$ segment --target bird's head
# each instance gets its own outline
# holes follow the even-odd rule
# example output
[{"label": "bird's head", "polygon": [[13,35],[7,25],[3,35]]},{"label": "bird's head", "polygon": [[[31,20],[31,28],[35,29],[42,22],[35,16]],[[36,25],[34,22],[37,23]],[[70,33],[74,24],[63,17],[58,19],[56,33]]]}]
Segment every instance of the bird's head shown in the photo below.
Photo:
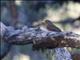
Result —
[{"label": "bird's head", "polygon": [[45,20],[45,24],[49,25],[53,25],[52,21],[48,20]]},{"label": "bird's head", "polygon": [[45,23],[53,23],[49,20],[45,20]]}]

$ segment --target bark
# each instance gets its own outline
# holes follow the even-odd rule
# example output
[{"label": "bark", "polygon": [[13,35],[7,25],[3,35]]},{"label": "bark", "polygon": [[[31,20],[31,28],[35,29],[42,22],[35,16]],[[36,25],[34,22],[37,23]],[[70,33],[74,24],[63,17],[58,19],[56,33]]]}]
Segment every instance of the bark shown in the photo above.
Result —
[{"label": "bark", "polygon": [[0,34],[1,32],[0,37],[3,35],[3,37],[4,37],[6,42],[12,44],[16,44],[17,46],[17,44],[21,45],[28,44],[34,44],[34,47],[48,48],[63,47],[71,47],[80,48],[80,35],[76,34],[72,32],[59,32],[61,33],[57,32],[49,32],[51,31],[47,32],[42,30],[38,28],[29,28],[26,26],[25,26],[21,29],[19,29],[15,30],[12,26],[8,27],[10,26],[5,26],[1,21],[0,23],[1,25],[0,30],[1,28]]},{"label": "bark", "polygon": [[72,32],[59,32],[61,33],[57,32],[53,32],[47,31],[47,32],[42,30],[39,28],[29,28],[26,26],[23,27],[23,28],[15,30],[12,26],[5,26],[1,21],[0,23],[1,27],[0,28],[1,32],[0,30],[0,39],[2,37],[6,43],[11,44],[21,45],[28,44],[33,44],[33,47],[36,48],[55,48],[55,56],[56,54],[55,59],[58,60],[65,60],[63,59],[68,60],[72,60],[71,57],[70,53],[66,50],[63,48],[60,47],[73,47],[80,48],[80,35],[76,34]]}]

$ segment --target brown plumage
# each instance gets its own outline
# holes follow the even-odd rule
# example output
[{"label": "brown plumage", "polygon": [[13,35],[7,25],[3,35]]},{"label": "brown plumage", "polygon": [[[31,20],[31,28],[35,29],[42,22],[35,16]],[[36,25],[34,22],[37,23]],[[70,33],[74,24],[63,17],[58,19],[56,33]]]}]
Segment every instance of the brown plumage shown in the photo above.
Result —
[{"label": "brown plumage", "polygon": [[46,28],[50,31],[61,32],[61,30],[57,27],[49,20],[45,20]]}]

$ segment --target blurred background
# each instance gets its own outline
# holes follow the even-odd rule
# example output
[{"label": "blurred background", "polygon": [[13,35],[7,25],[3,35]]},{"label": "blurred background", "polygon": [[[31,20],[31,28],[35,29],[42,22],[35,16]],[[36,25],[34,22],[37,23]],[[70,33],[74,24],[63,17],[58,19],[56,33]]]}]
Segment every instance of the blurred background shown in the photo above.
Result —
[{"label": "blurred background", "polygon": [[[47,1],[41,0],[28,0],[30,1],[26,0],[2,0],[0,1],[1,5],[1,18],[0,22],[1,20],[5,25],[10,26],[16,27],[16,26],[20,27],[19,26],[23,27],[21,26],[27,25],[28,27],[32,27],[34,25],[41,23],[41,22],[47,20],[45,19],[49,19],[51,21],[63,31],[71,31],[75,33],[80,34],[80,1],[78,0],[71,0],[73,1],[65,0],[45,0]],[[3,60],[49,60],[44,53],[37,51],[33,51],[32,49],[32,45],[30,44],[28,45],[12,46],[12,47],[9,53]],[[78,48],[68,48],[68,50],[72,53],[70,54],[76,53],[80,53],[80,49]],[[54,60],[54,58],[52,59]]]}]

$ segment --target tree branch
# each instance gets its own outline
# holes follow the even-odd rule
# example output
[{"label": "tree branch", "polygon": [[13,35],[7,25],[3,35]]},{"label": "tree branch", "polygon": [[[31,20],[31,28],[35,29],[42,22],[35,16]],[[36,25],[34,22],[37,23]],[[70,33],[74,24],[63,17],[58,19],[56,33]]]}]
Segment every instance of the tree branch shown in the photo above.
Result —
[{"label": "tree branch", "polygon": [[[38,28],[29,28],[26,26],[25,26],[21,29],[16,30],[12,27],[6,26],[2,23],[0,23],[1,25],[0,29],[5,29],[0,31],[0,33],[2,34],[0,34],[0,38],[2,35],[5,40],[3,40],[7,42],[7,43],[19,45],[29,44],[33,44],[35,47],[46,48],[62,47],[71,47],[80,48],[80,35],[76,34],[72,32],[52,32],[48,31],[48,32],[42,30]],[[5,32],[3,33],[1,33],[1,32]]]}]

